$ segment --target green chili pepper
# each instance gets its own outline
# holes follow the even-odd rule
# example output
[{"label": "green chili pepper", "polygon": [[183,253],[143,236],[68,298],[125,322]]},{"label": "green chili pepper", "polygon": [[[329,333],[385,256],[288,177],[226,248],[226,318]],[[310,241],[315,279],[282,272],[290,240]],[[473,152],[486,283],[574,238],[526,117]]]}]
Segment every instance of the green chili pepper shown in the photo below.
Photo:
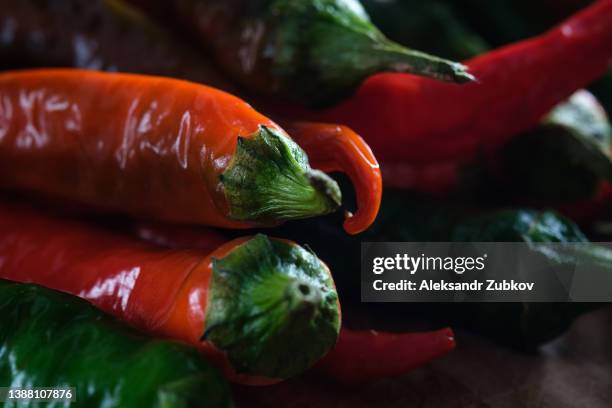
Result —
[{"label": "green chili pepper", "polygon": [[[361,241],[380,242],[406,241],[411,242],[523,242],[527,243],[566,242],[589,243],[588,238],[574,222],[553,212],[517,209],[490,212],[473,206],[457,197],[453,206],[426,197],[388,190],[385,195],[376,223],[360,237],[346,237],[334,225],[334,215],[328,219],[318,219],[302,225],[284,227],[283,234],[295,239],[309,241],[317,253],[322,256],[335,272],[335,279],[341,291],[345,315],[350,315],[349,304],[360,302],[361,290],[361,280],[355,273],[360,267],[360,258],[343,256],[347,253],[359,253]],[[569,328],[577,317],[603,305],[595,303],[586,304],[574,303],[455,303],[400,304],[394,303],[391,308],[381,304],[368,305],[368,316],[381,318],[388,327],[404,327],[416,324],[434,327],[445,326],[463,326],[506,345],[522,350],[531,351],[543,343],[555,338]],[[593,262],[609,266],[612,273],[612,251],[593,244],[584,246]],[[563,253],[565,259],[573,254]]]},{"label": "green chili pepper", "polygon": [[[195,349],[169,341],[151,340],[114,320],[79,298],[37,286],[0,280],[0,314],[2,318],[0,329],[0,386],[15,388],[52,387],[74,387],[76,401],[69,404],[56,402],[45,406],[96,407],[156,407],[160,408],[183,407],[232,407],[229,388],[218,372],[209,365]],[[36,407],[44,404],[32,402],[9,402],[4,407]]]},{"label": "green chili pepper", "polygon": [[[498,211],[483,215],[474,215],[472,210],[463,205],[451,207],[427,200],[419,202],[412,197],[412,202],[389,213],[389,206],[384,203],[380,214],[388,213],[384,227],[378,234],[383,234],[386,241],[402,240],[419,241],[490,242],[522,242],[531,243],[568,242],[589,243],[588,239],[574,222],[553,212],[515,209]],[[536,349],[539,345],[556,337],[568,329],[574,320],[584,313],[602,307],[596,303],[458,303],[453,305],[439,304],[410,305],[414,313],[429,314],[442,324],[464,326],[515,348],[528,351]],[[586,251],[592,261],[609,267],[612,273],[612,250],[593,245],[570,247],[570,251]],[[537,253],[552,260],[559,259],[566,262],[579,254],[565,253]],[[409,201],[398,195],[394,197],[396,203]],[[427,230],[423,225],[434,225],[433,230]]]},{"label": "green chili pepper", "polygon": [[213,57],[219,67],[247,89],[260,93],[291,99],[309,105],[323,105],[330,104],[351,93],[369,76],[378,72],[408,72],[454,82],[466,82],[474,79],[461,64],[409,49],[386,38],[371,22],[358,0],[178,0],[164,6],[131,0],[154,14],[156,8],[175,15],[181,26],[187,26]]},{"label": "green chili pepper", "polygon": [[555,108],[543,121],[537,129],[517,138],[507,145],[500,153],[496,164],[498,176],[504,183],[495,182],[486,179],[480,182],[485,194],[494,194],[503,188],[512,196],[520,196],[547,202],[568,202],[593,196],[603,180],[612,181],[612,129],[603,107],[598,102],[588,91],[582,90],[575,93],[568,101]]},{"label": "green chili pepper", "polygon": [[503,210],[488,215],[476,217],[457,224],[451,232],[451,240],[458,242],[588,242],[587,238],[573,222],[552,212],[539,212],[531,210]]},{"label": "green chili pepper", "polygon": [[[558,336],[568,329],[574,320],[582,314],[600,307],[599,303],[541,303],[494,303],[460,304],[455,315],[456,321],[514,347],[525,350],[534,350],[541,344]],[[570,242],[587,243],[588,239],[573,222],[552,212],[541,212],[526,210],[509,210],[475,218],[457,225],[452,232],[452,240],[462,242],[496,242],[559,243]],[[552,262],[562,265],[581,255],[588,255],[588,260],[601,265],[606,265],[612,273],[612,251],[595,245],[564,248],[560,247],[549,247],[550,252],[537,252]]]}]

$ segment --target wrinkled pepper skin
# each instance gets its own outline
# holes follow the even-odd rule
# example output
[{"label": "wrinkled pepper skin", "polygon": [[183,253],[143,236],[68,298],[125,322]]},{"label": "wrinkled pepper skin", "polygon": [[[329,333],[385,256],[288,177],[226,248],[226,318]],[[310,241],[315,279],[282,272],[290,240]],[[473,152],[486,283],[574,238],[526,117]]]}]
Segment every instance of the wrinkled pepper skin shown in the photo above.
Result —
[{"label": "wrinkled pepper skin", "polygon": [[314,216],[335,210],[340,203],[341,195],[337,184],[324,173],[310,168],[306,154],[274,123],[237,98],[216,89],[184,81],[167,78],[64,69],[5,72],[0,74],[0,183],[3,187],[41,194],[102,210],[121,212],[138,217],[183,223],[193,223],[230,228],[276,225],[284,220]]},{"label": "wrinkled pepper skin", "polygon": [[181,341],[197,347],[233,381],[252,384],[270,383],[296,375],[307,369],[328,352],[336,342],[340,324],[338,297],[328,268],[312,253],[288,241],[272,240],[262,235],[231,240],[205,255],[202,251],[168,250],[82,224],[3,204],[0,209],[0,278],[27,283],[34,283],[82,297],[104,311],[152,335]]},{"label": "wrinkled pepper skin", "polygon": [[[217,371],[194,350],[178,343],[150,339],[106,315],[81,299],[34,285],[22,284],[1,280],[0,285],[0,313],[3,319],[0,333],[0,385],[13,388],[54,387],[75,387],[75,402],[69,403],[70,407],[102,407],[115,406],[125,408],[154,407],[158,408],[183,407],[232,407],[229,386]],[[52,406],[48,403],[30,402],[5,403],[5,407],[22,407]]]},{"label": "wrinkled pepper skin", "polygon": [[462,83],[474,79],[460,64],[406,48],[387,39],[371,22],[359,1],[355,0],[198,0],[154,1],[130,0],[165,23],[174,17],[176,26],[196,38],[220,68],[246,89],[254,93],[297,102],[303,105],[316,106],[328,105],[351,94],[366,77],[378,72],[409,72],[452,82]]},{"label": "wrinkled pepper skin", "polygon": [[[22,1],[0,6],[3,12],[0,17],[6,26],[15,28],[10,35],[0,41],[0,55],[2,60],[26,68],[56,66],[76,68],[92,68],[105,71],[117,71],[175,77],[217,87],[231,93],[236,94],[234,86],[218,77],[206,56],[185,47],[180,38],[162,30],[138,10],[120,1],[114,0],[95,0],[84,3],[80,0],[67,0],[58,7],[54,1],[36,1],[36,5]],[[287,127],[300,133],[292,133],[292,138],[305,150],[313,167],[320,170],[319,163],[349,175],[362,200],[358,202],[358,209],[354,216],[345,220],[346,231],[352,234],[364,231],[375,217],[380,201],[381,174],[378,165],[369,148],[360,137],[346,127],[316,123],[286,123]],[[91,47],[84,52],[81,46],[84,40]],[[331,163],[329,158],[335,154],[340,159]],[[87,54],[89,58],[82,58],[81,53]],[[43,46],[33,46],[41,42]]]},{"label": "wrinkled pepper skin", "polygon": [[[354,97],[326,111],[310,114],[310,118],[348,125],[365,138],[382,164],[386,185],[410,188],[425,174],[438,171],[435,166],[472,160],[479,154],[490,154],[509,141],[512,137],[536,126],[545,114],[557,104],[604,73],[612,56],[612,0],[600,0],[545,34],[491,52],[470,60],[466,64],[479,81],[459,86],[437,82],[404,74],[381,74],[370,77],[360,88]],[[402,165],[409,167],[408,172],[415,166],[418,174],[407,178],[401,170]],[[394,171],[385,170],[388,163]]]}]

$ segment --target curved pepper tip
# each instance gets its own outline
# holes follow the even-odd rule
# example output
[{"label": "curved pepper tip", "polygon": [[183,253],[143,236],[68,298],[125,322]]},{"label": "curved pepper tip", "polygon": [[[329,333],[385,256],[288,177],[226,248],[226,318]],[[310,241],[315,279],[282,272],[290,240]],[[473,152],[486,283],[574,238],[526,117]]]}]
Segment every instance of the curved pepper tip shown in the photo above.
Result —
[{"label": "curved pepper tip", "polygon": [[378,213],[382,197],[382,177],[379,164],[370,148],[363,139],[348,127],[332,124],[301,122],[288,125],[291,136],[307,153],[312,167],[327,172],[339,171],[348,175],[355,189],[357,202],[357,210],[354,215],[351,211],[345,211],[345,220],[343,225],[346,232],[353,235],[365,231],[374,221]]},{"label": "curved pepper tip", "polygon": [[454,331],[450,328],[445,328],[441,329],[436,333],[438,333],[440,342],[442,344],[441,351],[441,355],[451,351],[456,348],[456,343]]}]

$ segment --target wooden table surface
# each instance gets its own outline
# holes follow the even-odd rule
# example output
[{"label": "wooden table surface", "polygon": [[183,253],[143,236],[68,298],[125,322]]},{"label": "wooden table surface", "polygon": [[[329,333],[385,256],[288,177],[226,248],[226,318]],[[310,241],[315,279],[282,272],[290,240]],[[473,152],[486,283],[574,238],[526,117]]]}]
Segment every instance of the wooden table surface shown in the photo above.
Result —
[{"label": "wooden table surface", "polygon": [[612,407],[612,306],[581,317],[564,336],[544,346],[538,355],[520,353],[497,345],[481,337],[461,331],[457,333],[458,347],[453,353],[397,379],[380,381],[366,386],[352,387],[341,387],[311,373],[278,385],[266,387],[234,386],[236,401],[239,407],[467,407],[498,407],[502,408],[529,407]]}]

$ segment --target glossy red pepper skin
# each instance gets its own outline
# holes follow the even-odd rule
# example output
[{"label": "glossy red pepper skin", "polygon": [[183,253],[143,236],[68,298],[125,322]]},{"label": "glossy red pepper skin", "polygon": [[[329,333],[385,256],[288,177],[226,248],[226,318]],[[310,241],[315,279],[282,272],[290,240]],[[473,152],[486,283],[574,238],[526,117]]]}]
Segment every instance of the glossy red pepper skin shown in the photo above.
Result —
[{"label": "glossy red pepper skin", "polygon": [[434,81],[405,74],[381,74],[370,77],[360,88],[354,97],[329,110],[316,113],[300,113],[308,117],[347,125],[364,137],[383,164],[383,175],[388,186],[413,187],[412,180],[386,172],[385,165],[406,167],[406,171],[428,172],[427,167],[433,164],[466,161],[494,151],[514,136],[537,125],[542,117],[561,101],[605,72],[612,57],[612,0],[600,0],[543,35],[501,48],[468,61],[469,70],[477,77],[477,82],[459,86]]},{"label": "glossy red pepper skin", "polygon": [[[200,350],[234,382],[259,385],[277,382],[282,379],[237,372],[229,351],[215,347],[206,334],[211,330],[207,321],[212,302],[209,298],[213,292],[211,286],[215,272],[213,263],[227,257],[253,237],[244,237],[228,241],[213,232],[198,235],[197,244],[208,251],[182,248],[164,249],[133,238],[94,228],[84,224],[47,216],[34,211],[5,204],[0,205],[0,278],[25,283],[33,283],[75,295],[87,300],[104,311],[149,334],[190,344]],[[140,226],[135,233],[146,239],[163,236],[155,227]],[[289,352],[293,353],[301,347],[292,342]],[[337,294],[332,302],[340,315]],[[292,247],[297,245],[288,241],[276,240]],[[325,290],[335,292],[332,281]],[[319,323],[308,323],[315,326],[314,330],[320,333]],[[221,241],[225,242],[214,249],[209,248]],[[322,265],[325,274],[330,275],[327,267]],[[302,267],[293,265],[292,273]],[[288,292],[284,290],[280,294],[286,298]],[[239,321],[246,316],[235,315]],[[261,289],[258,294],[267,296]],[[322,313],[316,309],[314,313]]]},{"label": "glossy red pepper skin", "polygon": [[54,289],[74,294],[88,300],[104,311],[119,318],[144,331],[194,344],[218,361],[221,357],[214,349],[200,339],[205,329],[204,317],[207,306],[207,295],[211,277],[211,256],[222,256],[241,241],[230,242],[207,256],[184,250],[156,250],[145,244],[114,234],[103,232],[74,223],[39,215],[32,211],[18,209],[11,206],[0,205],[0,256],[3,260],[0,270],[2,278],[25,283],[34,283]]},{"label": "glossy red pepper skin", "polygon": [[[22,66],[35,67],[62,66],[78,68],[94,67],[101,70],[168,76],[214,86],[236,95],[236,90],[229,82],[223,81],[204,56],[199,55],[172,35],[161,30],[143,15],[123,2],[96,0],[84,5],[77,0],[67,1],[60,6],[49,0],[32,2],[28,0],[5,7],[6,12],[0,17],[0,21],[6,21],[7,26],[14,27],[13,36],[0,41],[0,52],[9,64],[20,62]],[[321,133],[329,135],[332,125],[312,124],[306,127],[300,125],[300,142],[308,139],[307,152],[313,165],[316,154],[328,155],[327,151],[332,146],[347,149],[335,152],[345,160],[334,164],[334,171],[344,171],[353,180],[360,180],[355,189],[362,190],[370,185],[374,188],[380,184],[380,172],[375,159],[371,158],[371,151],[356,134],[342,127],[336,133],[344,142],[334,143],[327,138],[322,141]],[[380,202],[379,191],[373,190],[363,196],[354,217],[345,222],[352,234],[360,232],[368,227],[367,221],[373,218]],[[132,52],[135,47],[140,51],[139,55],[147,55],[146,63]],[[83,12],[88,18],[78,19]],[[320,140],[322,145],[313,141]],[[359,174],[350,174],[353,170]],[[363,171],[371,168],[372,172]]]},{"label": "glossy red pepper skin", "polygon": [[[305,150],[309,157],[311,165],[315,168],[325,172],[341,172],[346,174],[354,185],[357,197],[358,209],[355,215],[349,213],[344,222],[344,227],[347,232],[354,234],[364,230],[376,220],[382,197],[382,177],[379,165],[371,150],[362,138],[350,129],[344,126],[312,122],[288,122],[284,127],[291,134],[293,139]],[[202,228],[192,229],[181,226],[173,226],[165,224],[149,224],[140,224],[138,234],[147,241],[163,246],[208,249],[211,242],[218,240],[220,235],[209,229]]]},{"label": "glossy red pepper skin", "polygon": [[[224,92],[190,82],[150,76],[105,73],[78,70],[35,70],[0,74],[0,182],[5,187],[26,190],[75,202],[98,209],[124,212],[137,217],[231,228],[277,225],[281,221],[265,216],[261,219],[237,218],[232,216],[230,197],[221,176],[226,174],[237,155],[240,138],[250,139],[253,134],[262,133],[262,127],[286,136],[283,130],[243,101]],[[366,229],[374,219],[380,202],[380,173],[368,146],[356,135],[347,131],[337,132],[339,140],[353,140],[352,145],[330,143],[339,154],[339,163],[324,162],[327,167],[347,172],[356,181],[361,200],[354,218],[346,221],[347,231],[354,234]],[[330,202],[328,186],[335,183],[327,177],[319,187],[299,185],[309,191],[294,207],[310,216],[330,211],[337,203]],[[300,139],[307,141],[312,154],[325,155],[329,148],[324,125],[300,125]],[[274,181],[264,188],[273,196],[277,193]],[[255,192],[265,191],[255,182],[243,184],[255,185]],[[248,206],[250,195],[240,200]],[[281,197],[278,201],[282,207],[287,197]],[[280,211],[282,213],[293,214],[292,211]]]},{"label": "glossy red pepper skin", "polygon": [[[381,379],[402,375],[451,351],[455,348],[454,332],[449,328],[429,332],[407,333],[390,333],[371,330],[359,331],[341,327],[339,338],[334,348],[322,359],[317,364],[314,369],[341,383],[350,385],[371,382]],[[172,248],[207,249],[207,241],[216,238],[214,231],[200,228],[178,228],[159,224],[155,225],[137,226],[134,231],[138,237],[148,242],[153,241]]]},{"label": "glossy red pepper skin", "polygon": [[342,328],[335,348],[317,364],[316,368],[338,381],[347,384],[359,384],[402,375],[424,364],[449,352],[455,348],[455,343],[453,331],[447,328],[432,332],[412,333],[388,333],[371,330],[367,331],[354,331],[346,328]]},{"label": "glossy red pepper skin", "polygon": [[278,128],[271,120],[256,112],[245,102],[216,89],[177,80],[126,74],[113,74],[75,70],[36,70],[0,73],[0,179],[4,186],[26,189],[116,211],[126,211],[138,216],[180,222],[194,222],[223,227],[249,227],[249,223],[235,221],[228,218],[228,206],[220,185],[219,176],[236,150],[237,136],[254,133],[260,124]]}]

